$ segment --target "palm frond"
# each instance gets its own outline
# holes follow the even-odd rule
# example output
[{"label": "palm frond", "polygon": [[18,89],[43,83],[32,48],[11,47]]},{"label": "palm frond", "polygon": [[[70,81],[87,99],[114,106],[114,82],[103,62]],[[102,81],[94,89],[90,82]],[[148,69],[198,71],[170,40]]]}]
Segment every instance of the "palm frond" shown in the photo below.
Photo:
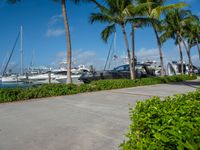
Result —
[{"label": "palm frond", "polygon": [[110,24],[112,25],[108,25],[101,33],[101,37],[104,42],[107,42],[109,37],[112,36],[110,35],[116,31],[116,29],[115,24]]},{"label": "palm frond", "polygon": [[181,8],[188,6],[189,5],[183,2],[179,2],[181,3],[172,4],[167,6],[159,6],[153,9],[151,13],[150,17],[155,18],[160,18],[161,14],[166,11],[171,11],[169,10]]},{"label": "palm frond", "polygon": [[99,12],[100,13],[91,13],[90,17],[89,18],[89,22],[92,24],[95,22],[105,23],[109,23],[113,21],[113,18],[112,17]]}]

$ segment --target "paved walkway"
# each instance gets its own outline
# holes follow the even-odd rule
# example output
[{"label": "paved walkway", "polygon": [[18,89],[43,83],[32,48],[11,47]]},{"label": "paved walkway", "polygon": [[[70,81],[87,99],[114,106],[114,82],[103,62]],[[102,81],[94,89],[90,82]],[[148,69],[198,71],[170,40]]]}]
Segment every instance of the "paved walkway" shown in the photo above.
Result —
[{"label": "paved walkway", "polygon": [[195,86],[200,84],[199,80],[194,82],[189,82],[193,85],[177,84],[168,84],[148,86],[124,89],[89,93],[75,95],[50,98],[46,98],[41,100],[35,100],[12,103],[0,104],[0,150],[114,150],[118,149],[118,145],[123,141],[124,137],[123,135],[126,131],[129,124],[129,113],[128,115],[129,108],[128,104],[133,106],[137,100],[143,100],[156,95],[162,97],[179,93],[184,93],[195,90]]}]

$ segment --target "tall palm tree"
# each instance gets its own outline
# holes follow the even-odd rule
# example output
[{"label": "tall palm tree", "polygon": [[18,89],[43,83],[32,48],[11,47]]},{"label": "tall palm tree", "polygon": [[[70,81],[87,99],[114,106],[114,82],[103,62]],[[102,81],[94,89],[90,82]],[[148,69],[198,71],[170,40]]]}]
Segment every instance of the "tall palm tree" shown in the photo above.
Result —
[{"label": "tall palm tree", "polygon": [[[169,27],[173,27],[169,25],[174,22],[169,21],[166,17],[165,20],[165,21],[162,30],[163,30],[165,31],[161,34],[160,39],[160,40],[162,44],[166,42],[167,40],[171,39],[175,40],[175,44],[178,48],[180,54],[181,70],[181,74],[185,73],[184,72],[183,65],[183,53],[181,43],[182,42],[180,38],[177,36],[176,32],[173,31],[175,30],[173,30]],[[167,23],[169,22],[170,24]]]},{"label": "tall palm tree", "polygon": [[130,49],[127,35],[126,28],[126,20],[127,16],[130,16],[130,7],[132,7],[132,1],[130,0],[106,0],[104,1],[104,5],[94,0],[93,2],[97,7],[99,11],[95,13],[91,13],[90,20],[91,23],[98,22],[102,23],[106,23],[108,24],[104,30],[102,31],[101,36],[104,41],[107,42],[110,35],[116,31],[116,25],[118,25],[121,27],[124,38],[125,43],[127,51],[128,59],[130,70],[130,75],[131,79],[133,79],[135,78],[134,73],[135,75],[135,70],[133,70],[133,66],[132,65]]},{"label": "tall palm tree", "polygon": [[[192,15],[191,11],[187,10],[185,10],[175,9],[168,12],[167,13],[162,23],[164,31],[160,38],[161,41],[164,42],[168,39],[171,38],[175,40],[176,42],[174,43],[178,44],[180,52],[181,66],[181,70],[183,74],[183,57],[181,45],[182,42],[187,52],[189,63],[189,70],[192,70],[192,63],[190,51],[191,47],[192,47],[197,35],[197,34],[195,31],[193,34],[194,25],[196,25],[198,20],[194,15]],[[196,24],[193,23],[197,22],[196,23]]]},{"label": "tall palm tree", "polygon": [[198,17],[194,15],[193,14],[193,18],[189,24],[191,25],[187,26],[189,28],[186,28],[187,33],[186,31],[186,33],[188,37],[188,43],[190,43],[192,47],[195,46],[197,46],[197,48],[199,55],[199,61],[200,59],[200,49],[199,45],[200,41],[200,25],[199,27],[200,22]]},{"label": "tall palm tree", "polygon": [[164,74],[164,64],[163,57],[162,44],[159,37],[160,25],[160,16],[163,12],[176,8],[181,8],[187,5],[185,3],[181,3],[173,4],[166,6],[164,6],[164,4],[166,0],[136,0],[138,4],[152,2],[154,2],[154,4],[149,4],[149,5],[148,9],[145,10],[145,14],[150,18],[154,18],[158,20],[157,21],[153,21],[152,19],[151,24],[153,28],[156,38],[159,51],[160,60],[161,68],[161,76],[165,75]]},{"label": "tall palm tree", "polygon": [[[66,32],[66,36],[67,50],[67,71],[68,69],[67,76],[67,83],[72,83],[71,73],[71,69],[72,51],[71,41],[70,30],[68,20],[67,13],[67,9],[66,4],[67,0],[53,0],[53,1],[61,3],[62,7],[62,13],[64,21],[65,28]],[[19,2],[22,0],[7,0],[7,2],[13,4],[17,2]],[[77,3],[81,1],[79,0],[70,0],[73,1],[75,3]],[[91,0],[81,0],[84,1],[88,1],[88,2]]]},{"label": "tall palm tree", "polygon": [[[67,0],[53,0],[53,1],[61,3],[62,7],[62,13],[64,21],[64,24],[66,32],[66,36],[67,50],[67,71],[68,69],[67,74],[67,83],[72,83],[71,72],[72,56],[72,50],[71,41],[70,30],[68,21],[67,10],[66,4]],[[81,2],[80,1],[80,0],[71,0],[75,3]]]},{"label": "tall palm tree", "polygon": [[[193,43],[193,38],[196,43],[195,37],[196,33],[194,34],[192,33],[193,27],[193,26],[197,24],[197,21],[199,24],[199,20],[198,17],[192,14],[191,11],[187,10],[189,11],[185,11],[185,13],[186,17],[182,20],[182,24],[179,26],[183,27],[178,31],[176,31],[180,39],[181,39],[184,46],[186,50],[189,62],[189,74],[191,74],[193,70],[193,66],[191,57],[191,53],[190,51],[194,44]],[[182,15],[184,16],[184,12]]]},{"label": "tall palm tree", "polygon": [[[98,22],[104,23],[108,23],[108,26],[102,31],[101,35],[102,39],[106,42],[111,34],[116,31],[116,25],[118,25],[121,27],[123,35],[124,35],[125,44],[127,49],[128,58],[130,69],[130,73],[131,79],[135,79],[135,51],[135,44],[134,40],[135,36],[134,30],[135,32],[135,28],[140,26],[140,24],[148,24],[149,20],[150,19],[142,16],[143,12],[147,7],[149,4],[144,3],[139,5],[133,2],[135,1],[133,0],[104,0],[104,5],[103,5],[95,0],[91,0],[97,7],[100,11],[97,13],[92,13],[90,17],[90,19],[91,23]],[[130,23],[132,28],[132,34],[131,32],[132,40],[132,56],[131,54],[127,34],[125,29],[126,23]]]},{"label": "tall palm tree", "polygon": [[175,9],[168,12],[167,13],[162,21],[162,30],[163,32],[160,38],[161,43],[163,43],[169,39],[171,39],[170,38],[175,40],[175,44],[178,45],[179,50],[180,54],[181,70],[181,74],[183,74],[183,54],[181,44],[182,41],[178,34],[178,32],[180,32],[182,30],[185,19],[188,17],[187,12],[188,11]]},{"label": "tall palm tree", "polygon": [[[136,61],[134,60],[136,60],[135,51],[135,31],[137,28],[141,28],[143,26],[148,26],[152,19],[144,16],[144,12],[146,8],[147,9],[150,4],[154,4],[152,3],[143,3],[138,5],[135,1],[132,1],[132,5],[133,6],[129,7],[130,14],[129,15],[131,16],[127,16],[128,18],[127,17],[126,21],[131,24],[131,30],[132,46],[132,62],[133,70],[135,70]],[[134,73],[134,77],[135,79],[135,75]]]}]

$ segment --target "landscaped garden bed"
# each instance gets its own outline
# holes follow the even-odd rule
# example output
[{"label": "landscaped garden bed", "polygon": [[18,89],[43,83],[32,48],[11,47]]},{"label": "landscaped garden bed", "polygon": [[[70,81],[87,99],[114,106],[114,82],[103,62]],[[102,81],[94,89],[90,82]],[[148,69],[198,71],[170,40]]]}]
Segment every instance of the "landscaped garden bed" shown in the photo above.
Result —
[{"label": "landscaped garden bed", "polygon": [[49,97],[56,96],[68,95],[80,93],[97,91],[104,90],[133,87],[147,85],[159,84],[168,83],[179,82],[189,80],[193,80],[197,78],[196,76],[180,75],[178,76],[172,76],[160,77],[144,78],[133,80],[126,79],[106,80],[101,80],[92,82],[89,84],[83,84],[79,85],[71,84],[48,84],[42,85],[38,87],[22,88],[14,88],[0,89],[0,103],[7,102],[32,99],[37,98]]}]

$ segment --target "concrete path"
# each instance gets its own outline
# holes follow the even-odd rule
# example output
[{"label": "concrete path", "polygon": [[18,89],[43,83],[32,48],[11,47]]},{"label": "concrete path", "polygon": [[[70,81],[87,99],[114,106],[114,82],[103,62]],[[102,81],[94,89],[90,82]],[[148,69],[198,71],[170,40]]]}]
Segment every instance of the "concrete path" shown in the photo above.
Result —
[{"label": "concrete path", "polygon": [[182,84],[175,84],[157,85],[123,89],[107,91],[88,93],[61,97],[47,98],[40,100],[35,100],[20,102],[0,104],[0,150],[114,150],[118,149],[118,145],[123,141],[124,137],[123,135],[127,130],[129,123],[129,113],[128,115],[129,108],[128,104],[133,106],[137,100],[143,100],[156,95],[162,97],[179,93],[184,93],[195,90],[196,83],[200,83],[199,81],[188,83],[193,85],[193,86]]}]

